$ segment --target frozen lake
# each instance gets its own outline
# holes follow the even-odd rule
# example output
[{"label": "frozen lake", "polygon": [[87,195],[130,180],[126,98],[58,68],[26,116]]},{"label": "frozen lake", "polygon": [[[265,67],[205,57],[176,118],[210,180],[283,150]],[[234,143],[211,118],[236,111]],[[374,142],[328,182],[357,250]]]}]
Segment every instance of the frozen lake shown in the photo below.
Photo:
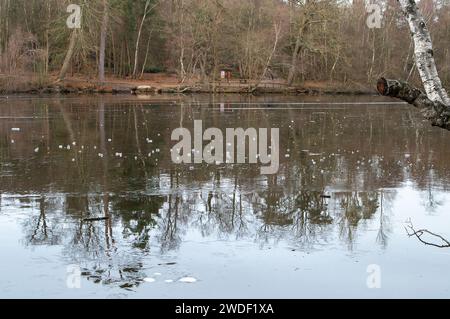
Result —
[{"label": "frozen lake", "polygon": [[[12,97],[0,100],[0,298],[295,298],[450,297],[450,249],[426,245],[406,233],[409,225],[450,238],[450,133],[430,126],[413,107],[392,100],[376,97],[250,97],[238,96],[218,97],[201,96],[180,98],[174,96],[152,99],[117,96],[113,97],[47,98]],[[259,164],[214,165],[200,164],[174,164],[171,159],[171,132],[178,127],[192,128],[195,120],[202,120],[205,126],[221,128],[280,128],[280,167],[277,175],[261,175]],[[428,242],[442,244],[438,237],[423,236]]]}]

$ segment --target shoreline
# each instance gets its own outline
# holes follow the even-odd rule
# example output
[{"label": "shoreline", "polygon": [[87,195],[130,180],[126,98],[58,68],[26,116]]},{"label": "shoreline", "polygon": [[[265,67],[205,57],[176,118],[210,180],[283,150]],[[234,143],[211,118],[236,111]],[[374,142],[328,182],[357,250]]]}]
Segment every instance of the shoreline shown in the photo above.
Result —
[{"label": "shoreline", "polygon": [[150,95],[173,94],[231,94],[254,95],[268,95],[272,94],[287,95],[305,95],[309,96],[320,95],[370,95],[377,94],[375,88],[369,88],[359,84],[355,84],[351,86],[325,82],[310,82],[300,85],[288,86],[282,82],[271,81],[255,82],[225,81],[205,84],[188,82],[183,84],[178,83],[176,79],[172,77],[166,77],[157,80],[139,80],[109,79],[103,83],[96,82],[81,78],[77,78],[67,79],[61,82],[51,81],[46,81],[46,84],[38,84],[33,81],[21,81],[5,88],[0,87],[0,96],[14,95],[18,94],[41,95],[92,95],[101,94],[124,95]]}]

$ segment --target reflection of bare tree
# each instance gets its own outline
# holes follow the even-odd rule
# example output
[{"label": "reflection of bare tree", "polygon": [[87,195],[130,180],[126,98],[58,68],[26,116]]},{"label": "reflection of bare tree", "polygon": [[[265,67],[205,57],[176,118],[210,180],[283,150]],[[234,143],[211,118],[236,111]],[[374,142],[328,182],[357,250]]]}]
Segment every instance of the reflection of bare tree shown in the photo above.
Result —
[{"label": "reflection of bare tree", "polygon": [[323,228],[331,224],[334,219],[329,215],[327,199],[324,198],[320,192],[300,191],[299,195],[296,198],[296,208],[293,212],[294,218],[293,228],[296,236],[305,245],[311,245],[314,241],[318,232],[322,232]]},{"label": "reflection of bare tree", "polygon": [[[154,222],[153,218],[156,214],[162,202],[151,198],[139,198],[135,200],[118,196],[111,197],[109,191],[110,167],[106,132],[108,124],[105,117],[105,103],[101,100],[98,106],[98,134],[100,145],[99,151],[102,156],[94,156],[101,164],[99,180],[102,187],[100,193],[96,190],[78,194],[54,195],[62,208],[50,206],[44,195],[39,200],[39,215],[33,215],[24,223],[27,243],[34,245],[42,244],[51,245],[59,244],[63,246],[64,255],[68,258],[70,263],[78,263],[82,268],[85,277],[96,282],[106,284],[114,284],[129,289],[141,283],[145,275],[142,271],[142,258],[148,250],[150,239],[149,233]],[[71,151],[76,160],[78,186],[83,190],[89,188],[85,174],[89,166],[95,165],[93,161],[83,161],[73,144]],[[75,132],[69,115],[59,103],[70,141],[76,141]],[[121,214],[122,231],[114,224],[117,214]],[[86,217],[100,217],[101,220]]]},{"label": "reflection of bare tree", "polygon": [[102,227],[100,222],[88,222],[80,221],[79,231],[73,241],[72,250],[80,252],[82,257],[77,256],[84,269],[83,273],[88,279],[98,283],[109,284],[118,284],[124,288],[129,289],[141,283],[144,275],[140,273],[142,262],[133,255],[129,255],[130,252],[122,252],[117,247],[112,225],[112,217],[110,211],[110,197],[108,187],[108,150],[106,144],[105,102],[100,99],[99,108],[99,127],[100,145],[103,173],[102,175],[104,188],[103,193],[99,202],[104,220],[104,226]]},{"label": "reflection of bare tree", "polygon": [[431,184],[432,182],[430,181],[427,188],[428,188],[426,192],[426,197],[424,205],[427,211],[431,213],[435,212],[438,208],[440,206],[443,204],[442,201],[438,200],[433,192],[433,190]]},{"label": "reflection of bare tree", "polygon": [[379,207],[379,198],[380,196],[378,192],[348,192],[340,194],[341,199],[340,204],[342,211],[343,211],[338,222],[340,230],[341,237],[346,239],[347,243],[351,247],[354,241],[357,228],[361,221],[372,219]]},{"label": "reflection of bare tree", "polygon": [[[396,187],[404,180],[406,168],[411,167],[409,172],[421,190],[443,181],[448,164],[444,155],[439,163],[435,158],[423,159],[423,166],[391,151],[413,145],[409,153],[430,154],[434,147],[424,145],[425,140],[415,143],[408,126],[404,126],[401,132],[393,131],[388,124],[389,117],[367,111],[368,124],[346,120],[347,116],[360,117],[360,111],[353,110],[320,112],[307,110],[271,113],[255,110],[215,112],[214,108],[203,107],[201,101],[181,104],[181,108],[161,110],[158,105],[148,106],[138,101],[130,107],[116,102],[111,104],[96,100],[89,112],[79,111],[75,102],[68,102],[56,109],[58,120],[46,121],[45,134],[52,134],[50,141],[57,145],[64,145],[64,152],[56,150],[51,144],[49,154],[34,154],[33,162],[18,163],[1,169],[20,177],[30,167],[37,172],[26,182],[19,178],[2,187],[21,191],[30,189],[43,196],[39,211],[29,218],[24,227],[28,244],[61,244],[68,259],[82,263],[85,274],[94,281],[121,284],[129,288],[137,283],[142,275],[142,259],[156,244],[163,254],[179,248],[188,231],[196,231],[202,236],[224,240],[242,238],[253,240],[263,245],[267,242],[283,241],[300,248],[310,248],[321,244],[335,234],[340,234],[340,240],[351,248],[364,227],[378,227],[377,242],[385,248],[389,239],[388,203],[393,200],[388,192],[377,191],[386,185]],[[247,127],[293,124],[283,130],[283,147],[290,148],[290,158],[285,160],[283,148],[279,175],[270,177],[260,177],[259,167],[248,166],[173,166],[169,158],[171,142],[170,133],[174,126],[191,127],[193,118],[203,118],[211,126],[219,127],[234,123]],[[48,184],[61,192],[56,195],[60,207],[50,206]],[[0,149],[7,158],[11,149],[5,138],[0,140]],[[66,150],[66,146],[76,140],[85,147]],[[149,154],[157,148],[161,149],[158,166],[154,161],[155,155]],[[431,181],[431,164],[435,164],[436,180]],[[87,217],[105,217],[105,221],[87,221]],[[116,151],[124,154],[118,158],[113,155]],[[28,154],[15,150],[23,158]],[[53,108],[47,108],[51,118]]]},{"label": "reflection of bare tree", "polygon": [[[140,206],[134,204],[134,211],[131,207],[130,200],[118,197],[112,199],[104,196],[93,195],[76,197],[60,195],[56,200],[57,205],[51,205],[44,196],[38,199],[39,209],[39,214],[33,215],[24,223],[27,245],[62,245],[64,255],[68,258],[70,263],[76,263],[81,266],[83,275],[88,279],[103,284],[113,284],[129,289],[140,284],[145,276],[142,270],[142,260],[149,242],[148,229],[147,225],[154,225],[152,218],[159,207],[158,201],[150,199]],[[84,217],[104,211],[105,207],[114,207],[115,211],[107,211],[110,216],[106,224],[99,222],[85,222]],[[122,224],[124,229],[116,227],[114,221],[118,216],[113,212],[124,212]],[[135,219],[138,225],[133,224]]]},{"label": "reflection of bare tree", "polygon": [[45,199],[43,196],[39,201],[40,207],[39,207],[40,212],[39,217],[36,223],[36,227],[32,235],[31,234],[30,242],[34,243],[42,241],[44,242],[49,239],[48,238],[48,232],[46,219],[45,212]]},{"label": "reflection of bare tree", "polygon": [[57,245],[60,241],[60,230],[57,223],[48,222],[46,212],[47,205],[45,196],[41,196],[38,201],[39,207],[39,216],[33,216],[31,220],[27,222],[25,226],[27,230],[26,239],[27,244],[34,245]]},{"label": "reflection of bare tree", "polygon": [[167,211],[163,217],[161,225],[162,232],[160,236],[161,247],[161,251],[164,252],[170,250],[177,249],[181,241],[181,238],[178,232],[179,215],[179,211],[180,197],[177,195],[169,195],[168,200],[168,207]]},{"label": "reflection of bare tree", "polygon": [[383,191],[381,191],[380,194],[380,214],[379,221],[380,219],[379,229],[377,235],[377,243],[378,243],[384,248],[388,247],[387,246],[388,237],[386,229],[386,225],[388,224],[388,217],[385,212],[384,201],[385,203],[385,195]]},{"label": "reflection of bare tree", "polygon": [[138,248],[144,251],[149,251],[150,247],[150,232],[156,224],[159,209],[164,202],[164,198],[159,196],[141,196],[131,195],[128,197],[112,197],[113,209],[122,218],[123,232],[125,238],[131,238],[133,247]]},{"label": "reflection of bare tree", "polygon": [[242,194],[238,187],[231,188],[230,179],[225,182],[229,190],[224,191],[211,185],[212,189],[206,189],[193,196],[188,197],[181,195],[178,187],[172,188],[172,193],[168,195],[158,223],[161,232],[158,237],[163,251],[178,248],[182,239],[181,234],[185,231],[187,226],[198,228],[203,236],[210,236],[229,237],[232,233],[236,238],[254,236],[262,243],[266,243],[273,239],[280,240],[289,237],[295,241],[296,245],[311,246],[327,233],[326,228],[334,227],[333,222],[336,218],[343,239],[351,246],[354,239],[354,235],[362,221],[372,220],[379,211],[380,223],[377,241],[383,246],[387,245],[388,219],[384,210],[379,208],[385,204],[386,199],[377,192],[335,193],[330,199],[321,192],[309,191],[300,191],[296,197],[291,196],[291,192],[274,187],[265,192],[254,192],[250,194]]}]

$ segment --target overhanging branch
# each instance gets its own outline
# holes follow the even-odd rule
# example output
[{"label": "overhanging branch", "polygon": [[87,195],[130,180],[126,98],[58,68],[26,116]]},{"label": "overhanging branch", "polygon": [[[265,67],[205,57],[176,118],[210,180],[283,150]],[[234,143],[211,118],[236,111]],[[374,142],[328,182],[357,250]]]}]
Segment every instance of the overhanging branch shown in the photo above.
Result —
[{"label": "overhanging branch", "polygon": [[382,78],[378,80],[377,87],[379,93],[384,96],[388,96],[401,99],[418,108],[426,119],[430,120],[433,126],[435,126],[450,130],[450,107],[449,107],[438,101],[434,102],[429,99],[426,94],[419,89],[414,87],[403,81]]}]

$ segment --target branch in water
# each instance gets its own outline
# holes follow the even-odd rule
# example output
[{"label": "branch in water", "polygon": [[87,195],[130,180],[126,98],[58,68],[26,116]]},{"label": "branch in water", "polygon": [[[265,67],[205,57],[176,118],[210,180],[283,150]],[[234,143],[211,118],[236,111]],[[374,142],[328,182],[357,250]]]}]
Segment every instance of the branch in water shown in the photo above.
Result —
[{"label": "branch in water", "polygon": [[[434,233],[424,229],[419,230],[415,230],[413,225],[411,224],[406,227],[405,228],[409,237],[415,237],[421,242],[426,245],[427,245],[439,248],[450,248],[450,242],[446,239],[440,235]],[[438,239],[442,241],[443,242],[442,244],[438,244],[424,240],[422,236],[426,234],[429,235]]]},{"label": "branch in water", "polygon": [[428,98],[427,95],[417,88],[413,87],[407,83],[402,81],[382,78],[378,80],[377,87],[379,93],[384,96],[388,96],[401,99],[418,108],[426,119],[430,120],[433,126],[435,126],[450,130],[450,107],[438,101],[433,101]]}]

